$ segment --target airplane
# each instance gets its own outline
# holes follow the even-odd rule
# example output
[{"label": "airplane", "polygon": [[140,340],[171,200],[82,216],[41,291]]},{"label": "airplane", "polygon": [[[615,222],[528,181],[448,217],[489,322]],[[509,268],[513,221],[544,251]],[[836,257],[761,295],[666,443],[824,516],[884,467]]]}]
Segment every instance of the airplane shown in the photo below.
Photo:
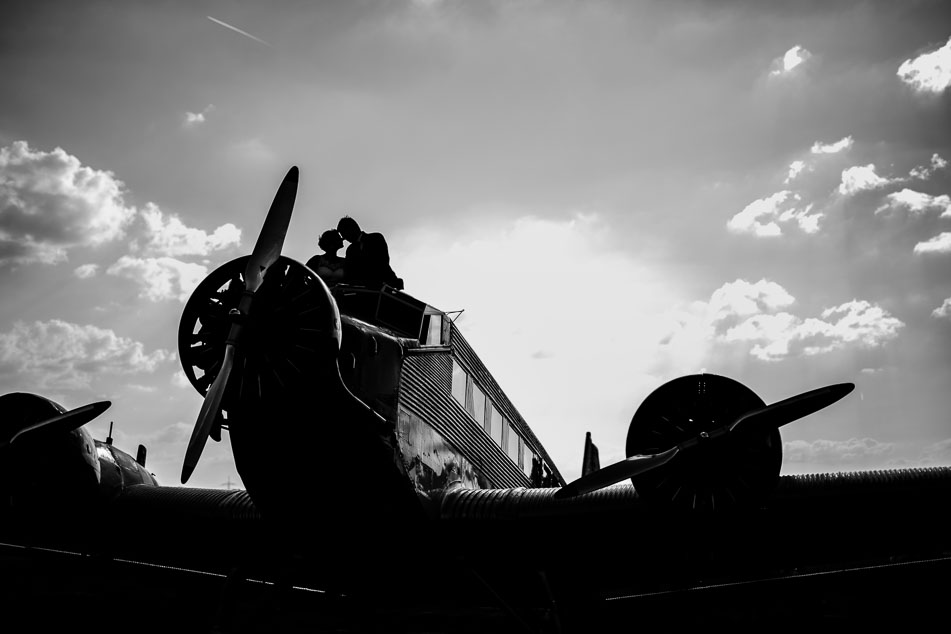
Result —
[{"label": "airplane", "polygon": [[[100,402],[69,411],[38,396],[6,395],[0,403],[30,402],[31,413],[3,419],[0,456],[9,503],[4,507],[2,543],[60,550],[177,572],[173,580],[126,569],[95,577],[113,594],[127,587],[188,588],[204,598],[199,607],[181,590],[159,628],[189,625],[221,627],[223,613],[231,613],[230,630],[243,631],[244,598],[255,580],[281,588],[285,609],[295,592],[312,591],[323,597],[315,611],[345,620],[373,618],[370,629],[580,631],[634,617],[641,624],[736,622],[776,623],[793,603],[813,618],[854,623],[871,602],[901,597],[904,608],[891,615],[907,621],[907,607],[937,601],[951,556],[951,540],[940,519],[951,490],[951,468],[783,477],[780,427],[833,404],[853,390],[851,382],[825,386],[767,405],[752,390],[727,377],[709,374],[686,375],[661,385],[638,406],[628,430],[625,460],[600,469],[596,448],[586,436],[582,476],[569,484],[448,314],[397,289],[327,284],[303,264],[281,254],[300,175],[294,166],[280,185],[251,254],[222,265],[199,284],[184,307],[177,338],[184,373],[204,399],[183,461],[182,485],[191,478],[208,438],[221,442],[226,430],[245,491],[158,486],[141,461],[88,437],[80,426],[107,408]],[[87,474],[83,489],[60,490],[61,472],[34,483],[32,469],[39,462]],[[105,478],[107,453],[124,466],[119,482]],[[199,573],[217,580],[210,590],[197,581]],[[112,578],[135,578],[118,589]],[[0,589],[18,597],[16,583]]]}]

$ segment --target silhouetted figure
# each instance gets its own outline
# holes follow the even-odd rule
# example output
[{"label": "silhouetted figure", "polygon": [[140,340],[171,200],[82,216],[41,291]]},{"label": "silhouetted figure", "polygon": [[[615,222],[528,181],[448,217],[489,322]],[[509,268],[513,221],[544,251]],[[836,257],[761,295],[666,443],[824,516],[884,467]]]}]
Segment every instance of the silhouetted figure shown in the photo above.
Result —
[{"label": "silhouetted figure", "polygon": [[345,274],[344,279],[346,283],[378,288],[385,284],[400,290],[403,290],[403,281],[396,276],[389,263],[388,247],[382,233],[367,233],[361,230],[357,222],[349,216],[345,216],[338,222],[337,229],[344,240],[350,242],[344,262]]},{"label": "silhouetted figure", "polygon": [[533,487],[541,487],[543,483],[542,463],[539,459],[533,456],[532,459],[532,465],[530,477],[530,480]]},{"label": "silhouetted figure", "polygon": [[343,247],[343,239],[337,230],[331,229],[322,233],[318,241],[318,246],[325,252],[314,256],[307,261],[306,265],[316,273],[329,285],[333,285],[344,280],[345,272],[344,267],[345,263],[344,258],[337,255],[337,251]]}]

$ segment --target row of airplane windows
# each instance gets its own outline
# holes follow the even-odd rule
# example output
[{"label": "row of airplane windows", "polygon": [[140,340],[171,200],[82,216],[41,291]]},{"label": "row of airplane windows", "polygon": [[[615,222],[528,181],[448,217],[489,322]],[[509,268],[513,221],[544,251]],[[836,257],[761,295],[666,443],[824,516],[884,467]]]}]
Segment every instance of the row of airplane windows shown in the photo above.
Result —
[{"label": "row of airplane windows", "polygon": [[517,464],[527,477],[532,478],[533,461],[540,461],[531,448],[468,373],[453,358],[452,363],[452,394],[455,399],[495,442],[505,450],[511,460]]}]

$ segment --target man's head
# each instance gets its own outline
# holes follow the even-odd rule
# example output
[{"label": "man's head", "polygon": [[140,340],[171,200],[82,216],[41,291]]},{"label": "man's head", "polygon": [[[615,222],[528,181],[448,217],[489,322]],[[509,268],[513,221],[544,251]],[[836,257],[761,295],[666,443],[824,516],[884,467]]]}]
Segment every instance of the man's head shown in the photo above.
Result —
[{"label": "man's head", "polygon": [[361,230],[356,220],[348,216],[345,216],[340,219],[337,226],[337,230],[343,238],[349,242],[353,242],[357,240],[361,234]]},{"label": "man's head", "polygon": [[319,248],[328,253],[334,253],[343,246],[343,241],[339,232],[333,228],[322,233],[319,238],[318,243]]}]

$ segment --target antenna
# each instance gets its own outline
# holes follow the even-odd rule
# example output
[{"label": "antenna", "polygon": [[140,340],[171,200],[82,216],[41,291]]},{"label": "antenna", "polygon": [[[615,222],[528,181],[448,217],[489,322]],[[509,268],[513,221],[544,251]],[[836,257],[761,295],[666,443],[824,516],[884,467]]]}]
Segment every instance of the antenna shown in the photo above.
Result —
[{"label": "antenna", "polygon": [[114,422],[110,421],[109,431],[105,442],[106,444],[111,446],[113,444],[113,440],[112,435]]}]

